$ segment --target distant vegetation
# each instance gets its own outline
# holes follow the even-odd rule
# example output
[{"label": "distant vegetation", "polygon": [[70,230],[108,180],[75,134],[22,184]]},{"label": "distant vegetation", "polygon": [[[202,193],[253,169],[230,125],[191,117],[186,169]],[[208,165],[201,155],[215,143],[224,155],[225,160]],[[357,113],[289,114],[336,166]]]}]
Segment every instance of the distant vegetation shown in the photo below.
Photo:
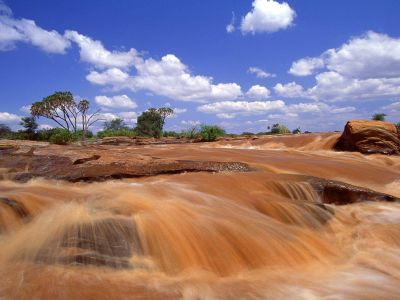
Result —
[{"label": "distant vegetation", "polygon": [[[89,130],[92,125],[101,120],[100,109],[89,115],[90,102],[85,100],[76,101],[71,92],[55,92],[55,93],[32,104],[31,109],[31,115],[26,117],[21,118],[20,124],[23,129],[14,132],[9,126],[0,123],[0,138],[43,141],[58,144],[66,144],[77,141],[83,141],[87,139],[124,136],[127,137],[142,137],[187,139],[201,141],[214,141],[220,137],[256,136],[278,134],[300,134],[301,131],[299,127],[291,131],[284,125],[278,123],[268,126],[268,131],[255,133],[249,132],[244,132],[241,134],[227,134],[224,129],[216,125],[198,125],[179,132],[171,131],[164,131],[165,120],[175,112],[170,107],[150,108],[142,113],[137,119],[137,126],[133,128],[127,125],[123,119],[119,118],[103,122],[103,129],[95,135]],[[40,129],[36,119],[45,118],[51,120],[59,126],[58,128],[44,129]],[[375,114],[374,118],[384,119],[385,114]],[[400,124],[397,125],[399,129]]]},{"label": "distant vegetation", "polygon": [[384,113],[377,113],[372,116],[372,120],[379,121],[385,121],[385,117],[388,116]]},{"label": "distant vegetation", "polygon": [[276,123],[275,125],[274,123],[271,129],[271,133],[274,134],[285,134],[290,133],[290,131],[286,126]]}]

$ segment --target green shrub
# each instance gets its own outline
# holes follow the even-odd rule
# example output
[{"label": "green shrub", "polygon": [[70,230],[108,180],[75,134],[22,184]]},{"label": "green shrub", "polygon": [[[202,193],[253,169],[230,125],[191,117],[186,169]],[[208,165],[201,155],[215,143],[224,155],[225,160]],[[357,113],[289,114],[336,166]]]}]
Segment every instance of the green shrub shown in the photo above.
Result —
[{"label": "green shrub", "polygon": [[55,144],[64,145],[68,144],[73,141],[73,134],[68,131],[69,130],[58,128],[54,128],[56,129],[51,129],[52,133],[49,139],[49,142]]},{"label": "green shrub", "polygon": [[385,117],[388,116],[384,113],[377,113],[372,116],[372,120],[379,121],[385,121]]},{"label": "green shrub", "polygon": [[179,138],[180,136],[180,134],[174,131],[164,131],[162,134],[163,137],[170,137]]},{"label": "green shrub", "polygon": [[137,119],[137,130],[138,134],[142,136],[159,138],[161,136],[163,125],[163,119],[160,113],[155,109],[149,109],[141,114]]},{"label": "green shrub", "polygon": [[301,134],[301,130],[300,127],[297,128],[292,131],[293,134]]},{"label": "green shrub", "polygon": [[137,136],[137,133],[135,129],[123,128],[125,129],[112,130],[112,129],[101,131],[100,130],[97,134],[97,137],[101,138],[110,137],[116,137],[120,136],[133,137]]},{"label": "green shrub", "polygon": [[245,132],[241,133],[241,136],[254,136],[255,134],[251,132]]},{"label": "green shrub", "polygon": [[[83,130],[78,130],[70,135],[72,135],[72,140],[75,141],[83,140],[83,136],[84,134]],[[85,137],[87,139],[93,138],[94,135],[93,134],[91,131],[87,131]]]},{"label": "green shrub", "polygon": [[218,126],[202,125],[200,129],[200,134],[203,141],[214,141],[220,136],[226,135],[225,134],[225,130]]},{"label": "green shrub", "polygon": [[181,131],[180,136],[181,138],[192,139],[197,139],[201,138],[200,130],[199,126],[193,126],[185,130],[183,130]]},{"label": "green shrub", "polygon": [[4,138],[8,139],[11,138],[13,132],[12,131],[10,127],[4,124],[0,124],[0,138]]},{"label": "green shrub", "polygon": [[29,140],[31,138],[30,134],[27,133],[27,132],[20,130],[16,132],[12,132],[10,136],[9,137],[10,139],[19,140]]},{"label": "green shrub", "polygon": [[274,134],[285,134],[290,133],[290,130],[285,126],[277,123],[272,126],[271,133]]}]

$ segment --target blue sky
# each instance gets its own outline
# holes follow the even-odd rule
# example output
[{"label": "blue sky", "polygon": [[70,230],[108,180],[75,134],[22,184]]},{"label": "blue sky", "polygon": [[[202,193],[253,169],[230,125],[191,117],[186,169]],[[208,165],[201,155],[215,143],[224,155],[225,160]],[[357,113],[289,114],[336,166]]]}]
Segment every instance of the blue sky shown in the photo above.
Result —
[{"label": "blue sky", "polygon": [[[267,126],[276,123],[286,124],[291,130],[299,126],[302,130],[319,131],[341,130],[347,120],[370,118],[373,113],[385,112],[389,121],[400,122],[400,0],[369,1],[361,0],[317,1],[274,1],[270,0],[216,1],[104,1],[98,1],[0,0],[0,122],[18,128],[18,118],[27,114],[30,104],[56,91],[71,91],[77,99],[84,98],[89,100],[93,110],[101,109],[104,120],[120,117],[133,126],[138,114],[150,107],[171,106],[177,113],[167,120],[166,130],[182,130],[199,123],[218,124],[230,132],[266,131]],[[42,126],[55,126],[50,121],[40,119]]]}]

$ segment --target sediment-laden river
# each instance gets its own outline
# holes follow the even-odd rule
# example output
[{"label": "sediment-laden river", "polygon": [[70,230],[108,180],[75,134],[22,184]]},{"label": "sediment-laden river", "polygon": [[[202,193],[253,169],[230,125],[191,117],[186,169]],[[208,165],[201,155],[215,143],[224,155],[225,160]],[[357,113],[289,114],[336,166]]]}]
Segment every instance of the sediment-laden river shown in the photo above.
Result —
[{"label": "sediment-laden river", "polygon": [[[400,299],[400,203],[394,197],[400,197],[400,157],[376,155],[365,156],[358,153],[333,152],[332,147],[338,138],[337,134],[268,137],[252,140],[235,140],[210,143],[168,145],[126,145],[86,147],[39,146],[19,155],[4,151],[0,160],[2,179],[0,183],[0,299]],[[15,180],[20,168],[26,173],[34,167],[30,157],[23,167],[12,159],[22,161],[26,156],[40,154],[44,166],[51,153],[68,157],[87,152],[99,154],[98,161],[107,160],[108,155],[176,161],[241,162],[251,167],[244,172],[228,168],[218,171],[186,167],[172,173],[165,169],[157,176],[114,176],[101,181],[89,180],[57,180],[49,176],[42,178],[35,175],[28,180]],[[69,167],[58,162],[58,176]],[[82,160],[78,164],[90,164],[95,162]]]}]

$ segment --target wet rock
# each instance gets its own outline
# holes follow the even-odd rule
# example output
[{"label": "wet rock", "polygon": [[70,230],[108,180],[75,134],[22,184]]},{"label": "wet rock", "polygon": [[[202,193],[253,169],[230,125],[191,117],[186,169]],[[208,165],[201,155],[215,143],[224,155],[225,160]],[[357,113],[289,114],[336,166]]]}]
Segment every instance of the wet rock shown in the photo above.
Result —
[{"label": "wet rock", "polygon": [[47,243],[39,252],[35,259],[36,263],[79,265],[86,265],[103,266],[113,268],[133,268],[128,259],[133,255],[143,255],[143,251],[135,223],[130,220],[122,218],[106,218],[83,223],[70,224],[61,234],[61,237],[55,237],[55,239]]},{"label": "wet rock", "polygon": [[115,257],[128,257],[132,255],[132,253],[139,254],[143,252],[135,224],[129,220],[117,218],[106,219],[98,220],[88,223],[74,224],[66,229],[63,235],[61,244],[63,247],[74,248],[79,248],[94,251],[101,255],[105,255]]},{"label": "wet rock", "polygon": [[30,215],[28,211],[23,204],[14,200],[8,198],[0,197],[0,203],[9,207],[13,210],[16,215],[22,219],[25,219],[29,217]]},{"label": "wet rock", "polygon": [[85,163],[89,161],[97,160],[102,156],[98,155],[92,155],[92,156],[85,158],[78,159],[74,161],[73,165],[81,164]]},{"label": "wet rock", "polygon": [[400,141],[396,126],[392,123],[379,121],[357,120],[347,122],[343,133],[334,147],[335,150],[344,151],[356,151],[365,154],[371,154],[400,155]]},{"label": "wet rock", "polygon": [[72,146],[66,151],[60,152],[60,150],[54,148],[54,154],[50,155],[45,155],[49,152],[40,151],[36,152],[31,151],[21,153],[17,151],[7,154],[3,154],[0,160],[0,167],[7,170],[3,176],[10,177],[17,181],[24,182],[36,177],[41,177],[52,179],[66,180],[71,182],[86,181],[90,182],[95,181],[101,181],[109,179],[116,179],[149,176],[153,176],[161,174],[177,174],[187,172],[246,172],[252,170],[247,164],[239,162],[229,162],[164,159],[150,155],[130,154],[123,151],[112,151],[90,147],[82,148]]},{"label": "wet rock", "polygon": [[309,177],[307,181],[315,190],[323,203],[329,204],[344,205],[354,203],[369,201],[399,202],[400,202],[400,199],[394,196],[387,194],[382,193],[369,189],[345,183],[339,181],[329,180],[324,179],[315,177]]}]

